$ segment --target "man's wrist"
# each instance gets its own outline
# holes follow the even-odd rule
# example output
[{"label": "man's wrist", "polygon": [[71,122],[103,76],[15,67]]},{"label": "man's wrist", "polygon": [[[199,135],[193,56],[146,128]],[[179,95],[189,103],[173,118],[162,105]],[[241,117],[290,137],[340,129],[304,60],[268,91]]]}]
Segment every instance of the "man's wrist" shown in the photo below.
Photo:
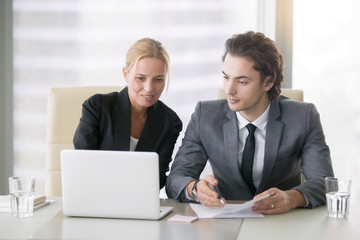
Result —
[{"label": "man's wrist", "polygon": [[196,181],[195,180],[191,182],[187,185],[187,193],[190,198],[193,199],[192,190],[193,187]]},{"label": "man's wrist", "polygon": [[199,178],[198,180],[190,182],[187,187],[187,192],[189,197],[193,200],[199,202],[197,195],[197,185],[200,180]]},{"label": "man's wrist", "polygon": [[300,191],[296,190],[289,190],[287,191],[286,191],[289,197],[290,205],[291,208],[305,207],[306,205],[306,200],[304,196]]},{"label": "man's wrist", "polygon": [[199,179],[197,180],[196,180],[192,188],[192,193],[193,199],[197,202],[199,202],[197,189],[197,185],[200,181],[200,179]]}]

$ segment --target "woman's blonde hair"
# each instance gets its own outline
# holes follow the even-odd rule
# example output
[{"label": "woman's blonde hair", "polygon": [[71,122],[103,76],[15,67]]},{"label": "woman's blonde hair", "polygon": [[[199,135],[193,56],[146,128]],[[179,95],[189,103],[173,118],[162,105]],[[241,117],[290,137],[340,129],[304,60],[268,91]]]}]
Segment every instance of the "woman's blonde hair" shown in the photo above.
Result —
[{"label": "woman's blonde hair", "polygon": [[136,65],[139,60],[146,57],[151,57],[156,58],[163,61],[165,64],[165,66],[167,74],[168,82],[170,77],[169,72],[169,65],[170,59],[168,54],[166,50],[163,45],[159,41],[149,38],[142,38],[134,43],[129,49],[126,55],[126,65],[127,71],[130,71],[132,67]]}]

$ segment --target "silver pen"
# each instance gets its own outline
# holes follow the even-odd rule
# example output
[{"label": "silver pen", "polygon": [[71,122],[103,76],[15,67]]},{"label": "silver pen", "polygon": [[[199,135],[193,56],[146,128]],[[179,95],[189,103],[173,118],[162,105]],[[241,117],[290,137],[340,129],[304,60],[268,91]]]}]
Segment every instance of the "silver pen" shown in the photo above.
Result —
[{"label": "silver pen", "polygon": [[224,200],[223,202],[222,196],[217,186],[213,186],[208,182],[207,181],[208,186],[214,191],[218,194],[218,198],[223,206],[224,204],[225,206]]}]

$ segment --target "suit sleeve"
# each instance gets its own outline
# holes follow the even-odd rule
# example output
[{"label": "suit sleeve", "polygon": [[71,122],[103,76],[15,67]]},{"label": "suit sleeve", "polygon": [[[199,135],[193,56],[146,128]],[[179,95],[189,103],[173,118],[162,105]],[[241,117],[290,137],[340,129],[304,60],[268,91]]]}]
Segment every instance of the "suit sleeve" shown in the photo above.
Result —
[{"label": "suit sleeve", "polygon": [[79,124],[74,135],[73,142],[75,149],[91,149],[96,150],[99,146],[100,125],[101,115],[101,95],[94,95],[83,103],[82,114]]},{"label": "suit sleeve", "polygon": [[182,141],[182,144],[175,158],[174,162],[172,166],[171,171],[166,183],[166,190],[168,197],[176,199],[179,201],[186,201],[186,199],[184,191],[187,185],[193,180],[198,179],[206,164],[208,157],[202,144],[201,144],[200,121],[201,123],[201,103],[198,103],[189,123],[184,137]]},{"label": "suit sleeve", "polygon": [[308,208],[313,208],[323,204],[326,202],[325,189],[325,183],[324,178],[328,176],[334,176],[333,172],[329,148],[325,141],[325,138],[320,120],[319,114],[313,104],[311,104],[308,110],[308,114],[306,130],[307,132],[303,149],[301,155],[301,164],[303,173],[306,179],[306,182],[294,188],[303,193],[308,201]]}]

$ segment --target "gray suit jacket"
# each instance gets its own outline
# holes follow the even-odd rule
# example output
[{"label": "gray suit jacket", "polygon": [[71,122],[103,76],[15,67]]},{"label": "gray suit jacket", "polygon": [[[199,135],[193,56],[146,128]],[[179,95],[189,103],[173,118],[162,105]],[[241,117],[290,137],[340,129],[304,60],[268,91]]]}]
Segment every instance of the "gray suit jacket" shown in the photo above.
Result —
[{"label": "gray suit jacket", "polygon": [[[325,203],[325,194],[324,177],[333,175],[329,149],[326,143],[318,112],[313,104],[295,101],[281,96],[279,100],[271,102],[268,118],[265,143],[264,169],[261,181],[256,195],[270,188],[275,187],[283,190],[296,189],[303,193],[308,201],[308,207],[315,207]],[[188,183],[193,180],[198,179],[208,160],[211,164],[214,176],[219,182],[219,189],[225,199],[230,200],[249,200],[254,197],[240,174],[238,166],[238,128],[236,115],[234,111],[230,110],[226,100],[216,100],[214,101],[206,101],[198,103],[189,123],[180,148],[176,156],[166,184],[166,190],[169,197],[182,201],[186,201],[184,190]],[[301,185],[301,172],[305,175],[307,181]]]}]

